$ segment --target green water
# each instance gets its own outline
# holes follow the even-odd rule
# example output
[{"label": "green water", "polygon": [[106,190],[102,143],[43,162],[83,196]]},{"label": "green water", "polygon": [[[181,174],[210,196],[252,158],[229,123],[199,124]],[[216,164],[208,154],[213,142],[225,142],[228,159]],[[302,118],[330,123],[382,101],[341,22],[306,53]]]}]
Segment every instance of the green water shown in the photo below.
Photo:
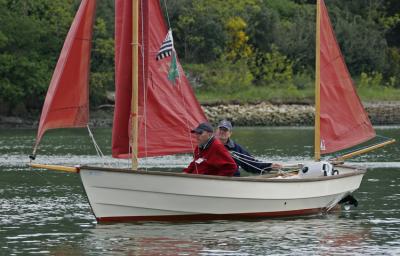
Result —
[{"label": "green water", "polygon": [[[160,223],[154,222],[144,223],[96,224],[79,179],[78,175],[40,170],[31,170],[25,167],[34,142],[35,130],[0,130],[0,255],[273,255],[400,255],[400,146],[395,144],[359,157],[352,159],[352,164],[368,167],[368,171],[355,195],[359,202],[359,207],[333,214],[291,218],[250,221],[222,221],[187,223]],[[237,128],[233,137],[261,160],[292,162],[308,160],[312,157],[313,131],[308,128]],[[53,131],[46,134],[38,153],[38,162],[70,164],[93,164],[100,165],[104,163],[125,167],[129,167],[129,160],[114,160],[109,157],[111,136],[109,129],[98,129],[93,132],[106,157],[102,159],[98,158],[86,130]],[[180,169],[190,161],[190,156],[172,156],[142,160],[142,165],[150,169]],[[400,140],[400,127],[378,128],[377,133]]]}]

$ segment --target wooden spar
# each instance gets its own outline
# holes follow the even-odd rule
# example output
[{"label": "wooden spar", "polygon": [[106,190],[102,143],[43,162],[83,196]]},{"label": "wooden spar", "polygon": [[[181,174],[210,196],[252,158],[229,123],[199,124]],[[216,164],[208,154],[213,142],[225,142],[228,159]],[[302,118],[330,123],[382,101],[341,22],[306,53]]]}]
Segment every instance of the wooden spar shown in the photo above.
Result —
[{"label": "wooden spar", "polygon": [[396,141],[395,139],[391,139],[391,140],[386,141],[366,148],[351,152],[335,158],[329,160],[332,161],[342,161],[344,160],[352,157],[358,155],[374,150],[395,142]]},{"label": "wooden spar", "polygon": [[132,161],[132,170],[138,170],[138,88],[139,80],[138,76],[139,54],[139,30],[139,0],[132,0],[132,87],[131,110],[131,133]]},{"label": "wooden spar", "polygon": [[33,168],[44,169],[56,171],[61,171],[66,172],[77,173],[79,172],[79,168],[77,167],[63,166],[59,165],[55,165],[39,164],[30,163],[29,166]]},{"label": "wooden spar", "polygon": [[321,4],[320,0],[317,0],[316,11],[316,54],[315,75],[316,73],[315,82],[315,111],[314,144],[314,160],[319,161],[321,156],[320,147],[321,142],[320,135],[320,34]]},{"label": "wooden spar", "polygon": [[282,169],[300,169],[302,168],[304,164],[300,163],[296,163],[298,164],[292,164],[282,165]]}]

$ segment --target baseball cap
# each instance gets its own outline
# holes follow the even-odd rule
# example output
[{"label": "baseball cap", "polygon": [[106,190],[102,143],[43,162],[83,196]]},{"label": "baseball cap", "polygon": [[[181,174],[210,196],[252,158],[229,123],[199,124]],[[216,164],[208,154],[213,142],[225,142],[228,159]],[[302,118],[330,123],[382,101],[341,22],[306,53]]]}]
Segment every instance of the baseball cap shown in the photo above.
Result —
[{"label": "baseball cap", "polygon": [[213,132],[213,128],[209,123],[205,122],[204,123],[200,123],[195,129],[191,130],[191,133],[196,133],[200,134],[204,131],[211,132],[211,133]]},{"label": "baseball cap", "polygon": [[224,128],[229,130],[230,132],[232,129],[232,125],[230,121],[226,120],[223,120],[219,123],[218,128]]}]

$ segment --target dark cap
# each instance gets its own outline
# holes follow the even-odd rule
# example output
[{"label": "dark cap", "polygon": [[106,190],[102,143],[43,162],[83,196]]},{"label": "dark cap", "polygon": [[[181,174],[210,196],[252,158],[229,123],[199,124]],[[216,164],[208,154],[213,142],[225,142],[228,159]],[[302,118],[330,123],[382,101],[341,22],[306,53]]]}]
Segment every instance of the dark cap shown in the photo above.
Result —
[{"label": "dark cap", "polygon": [[209,123],[205,122],[204,123],[200,123],[195,129],[191,130],[191,133],[196,133],[200,134],[204,131],[211,132],[211,133],[213,132],[213,128]]},{"label": "dark cap", "polygon": [[226,120],[223,120],[219,123],[218,128],[224,128],[229,130],[230,132],[232,129],[232,125],[230,121]]}]

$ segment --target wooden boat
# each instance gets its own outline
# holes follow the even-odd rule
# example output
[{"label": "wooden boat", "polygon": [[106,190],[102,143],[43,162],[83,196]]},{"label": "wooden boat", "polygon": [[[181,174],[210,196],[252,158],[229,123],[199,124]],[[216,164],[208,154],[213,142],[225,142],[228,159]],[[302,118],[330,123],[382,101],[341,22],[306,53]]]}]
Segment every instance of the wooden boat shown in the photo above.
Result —
[{"label": "wooden boat", "polygon": [[[375,133],[355,90],[336,41],[324,2],[319,0],[317,4],[316,90],[315,163],[305,165],[296,176],[265,175],[245,177],[226,177],[139,170],[138,158],[189,152],[193,152],[195,143],[189,130],[206,119],[179,64],[173,46],[171,32],[167,29],[158,0],[139,1],[135,0],[130,1],[116,0],[116,31],[115,35],[116,93],[112,146],[113,158],[132,158],[132,169],[122,169],[87,166],[68,167],[31,163],[32,167],[79,173],[85,191],[97,221],[147,221],[252,218],[310,214],[329,211],[359,187],[366,170],[349,166],[319,161],[321,154],[327,154],[357,145],[374,137]],[[49,129],[68,127],[85,127],[88,121],[88,80],[90,56],[90,45],[94,16],[95,0],[82,0],[81,4],[67,37],[54,73],[44,105],[33,155],[35,156],[40,141],[45,131]],[[167,52],[159,51],[160,45],[170,45]],[[352,154],[335,159],[341,161]]]}]

